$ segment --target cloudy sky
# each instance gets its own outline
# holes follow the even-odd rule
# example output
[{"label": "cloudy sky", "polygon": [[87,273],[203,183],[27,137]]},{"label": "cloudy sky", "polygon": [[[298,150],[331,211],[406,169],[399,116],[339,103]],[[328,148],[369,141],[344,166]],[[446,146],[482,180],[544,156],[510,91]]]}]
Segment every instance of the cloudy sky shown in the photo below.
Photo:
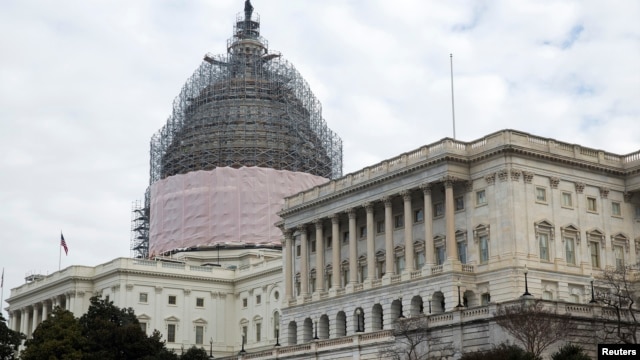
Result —
[{"label": "cloudy sky", "polygon": [[[271,50],[279,51],[298,68],[322,103],[324,118],[344,140],[344,174],[454,134],[451,122],[450,53],[453,53],[456,124],[456,138],[467,142],[501,129],[510,128],[625,155],[640,148],[640,2],[632,0],[554,0],[436,1],[414,0],[253,0],[254,7],[261,16],[262,35],[269,40]],[[141,198],[148,183],[149,139],[168,119],[173,99],[207,52],[223,53],[237,12],[243,9],[243,0],[156,1],[148,0],[4,0],[0,2],[0,176],[0,267],[5,268],[4,299],[9,298],[9,289],[23,284],[26,273],[50,273],[58,270],[60,230],[64,232],[70,252],[62,257],[62,265],[96,265],[130,253],[130,226],[132,201]]]}]

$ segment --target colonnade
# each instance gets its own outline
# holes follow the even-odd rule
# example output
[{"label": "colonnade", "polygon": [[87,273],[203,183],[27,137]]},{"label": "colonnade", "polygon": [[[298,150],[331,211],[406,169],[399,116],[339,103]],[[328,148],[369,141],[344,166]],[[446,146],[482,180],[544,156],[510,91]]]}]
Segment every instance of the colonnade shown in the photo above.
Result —
[{"label": "colonnade", "polygon": [[30,337],[40,323],[47,319],[55,307],[59,306],[66,310],[72,311],[75,307],[75,293],[66,293],[39,302],[33,303],[27,306],[9,312],[10,329],[20,332]]},{"label": "colonnade", "polygon": [[[315,228],[316,254],[315,260],[316,278],[315,292],[322,293],[331,289],[325,289],[325,241],[324,224],[329,219],[331,224],[331,259],[332,269],[331,288],[337,290],[343,289],[340,279],[342,240],[340,231],[348,231],[348,254],[349,274],[347,287],[358,284],[358,240],[356,212],[357,208],[364,208],[366,215],[366,242],[367,280],[376,279],[376,262],[374,210],[376,203],[382,202],[384,209],[384,227],[385,277],[394,276],[396,271],[394,240],[394,215],[402,215],[404,222],[404,255],[405,263],[404,272],[411,272],[415,270],[414,261],[414,242],[413,233],[414,217],[412,203],[414,194],[421,192],[423,199],[423,213],[425,248],[425,260],[427,264],[434,264],[434,248],[432,214],[432,183],[426,183],[417,188],[404,189],[394,194],[375,199],[368,199],[359,206],[349,208],[342,212],[335,213],[327,218],[316,218],[307,223],[289,228],[285,225],[283,230],[285,241],[285,284],[286,300],[294,299],[293,279],[294,275],[294,264],[293,257],[296,231],[300,241],[300,295],[305,297],[310,295],[309,280],[309,231]],[[442,180],[445,196],[446,247],[447,261],[458,261],[455,231],[455,214],[453,185],[456,179],[448,177]],[[394,214],[392,206],[395,197],[401,197],[403,202],[403,212]],[[340,227],[340,219],[346,214],[348,225]]]}]

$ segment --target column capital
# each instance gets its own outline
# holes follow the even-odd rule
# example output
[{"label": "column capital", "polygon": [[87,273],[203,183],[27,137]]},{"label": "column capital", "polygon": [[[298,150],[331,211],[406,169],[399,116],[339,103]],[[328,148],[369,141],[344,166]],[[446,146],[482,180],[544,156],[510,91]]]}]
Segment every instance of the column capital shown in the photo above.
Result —
[{"label": "column capital", "polygon": [[356,209],[354,208],[350,208],[346,210],[346,211],[348,215],[349,219],[355,219],[356,217]]},{"label": "column capital", "polygon": [[323,219],[316,219],[313,221],[316,230],[322,229],[323,225]]},{"label": "column capital", "polygon": [[286,241],[287,240],[291,240],[293,236],[293,231],[290,229],[284,229],[283,231],[283,235]]},{"label": "column capital", "polygon": [[339,214],[335,213],[330,216],[332,224],[339,224]]},{"label": "column capital", "polygon": [[382,202],[383,201],[385,207],[391,207],[392,205],[392,198],[390,196],[386,196],[382,198]]},{"label": "column capital", "polygon": [[374,206],[372,202],[365,202],[363,205],[367,213],[373,213]]},{"label": "column capital", "polygon": [[431,194],[432,186],[432,184],[430,183],[423,183],[424,184],[420,185],[420,188],[423,192],[423,194]]},{"label": "column capital", "polygon": [[403,198],[404,201],[410,201],[411,199],[411,191],[409,190],[404,190],[399,193]]},{"label": "column capital", "polygon": [[305,224],[301,224],[303,225],[298,225],[296,228],[297,230],[301,232],[305,232],[306,234],[307,229],[307,225]]},{"label": "column capital", "polygon": [[442,182],[443,182],[445,187],[448,188],[453,187],[454,182],[458,181],[459,179],[455,177],[450,175],[447,175],[442,178]]}]

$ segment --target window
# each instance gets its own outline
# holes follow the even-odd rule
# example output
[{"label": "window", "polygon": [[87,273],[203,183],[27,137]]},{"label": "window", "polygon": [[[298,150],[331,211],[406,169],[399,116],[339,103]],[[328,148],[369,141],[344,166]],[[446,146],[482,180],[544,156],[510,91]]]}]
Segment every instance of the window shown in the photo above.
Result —
[{"label": "window", "polygon": [[342,287],[346,286],[349,282],[350,273],[349,272],[349,263],[346,261],[345,260],[342,264],[342,278],[343,284],[342,282]]},{"label": "window", "polygon": [[542,187],[536,187],[536,201],[545,203],[547,202],[547,198],[546,189]]},{"label": "window", "polygon": [[243,308],[247,308],[248,306],[248,300],[247,298],[243,298],[242,301]]},{"label": "window", "polygon": [[383,277],[386,271],[386,260],[385,256],[386,256],[384,251],[379,251],[375,253],[376,259],[377,275],[378,279],[379,279]]},{"label": "window", "polygon": [[256,304],[261,304],[261,295],[256,295]]},{"label": "window", "polygon": [[172,295],[168,296],[168,304],[171,305],[176,305],[177,303],[177,297],[175,295]]},{"label": "window", "polygon": [[542,260],[549,261],[549,239],[548,234],[544,233],[540,233],[542,234],[538,234],[538,238],[540,255],[540,259]]},{"label": "window", "polygon": [[424,218],[424,214],[423,209],[419,209],[414,211],[414,222],[417,223],[422,222]]},{"label": "window", "polygon": [[301,256],[301,247],[300,245],[296,245],[296,256],[299,257]]},{"label": "window", "polygon": [[621,270],[624,266],[624,258],[623,253],[624,255],[624,250],[622,246],[620,246],[614,245],[613,247],[616,265],[616,270]]},{"label": "window", "polygon": [[595,197],[587,197],[587,207],[588,211],[593,212],[597,212],[597,201]]},{"label": "window", "polygon": [[311,249],[311,253],[315,253],[316,251],[316,243],[315,239],[311,241],[310,244]]},{"label": "window", "polygon": [[383,233],[385,230],[385,224],[384,220],[379,220],[381,221],[377,221],[377,226],[376,224],[377,232],[378,233]]},{"label": "window", "polygon": [[612,211],[612,215],[615,216],[621,216],[621,206],[619,202],[613,202],[611,203]]},{"label": "window", "polygon": [[174,324],[168,324],[167,327],[167,342],[172,343],[176,342],[175,341],[176,329],[176,325]]},{"label": "window", "polygon": [[256,323],[256,340],[257,342],[261,341],[261,323]]},{"label": "window", "polygon": [[367,236],[367,227],[365,226],[361,226],[360,229],[360,238],[366,238]]},{"label": "window", "polygon": [[424,250],[421,250],[417,252],[415,258],[414,257],[415,265],[414,263],[415,267],[416,270],[420,270],[423,266],[425,263],[425,254]]},{"label": "window", "polygon": [[542,299],[545,300],[553,300],[553,293],[550,291],[543,291],[542,294]]},{"label": "window", "polygon": [[575,265],[576,264],[575,253],[575,242],[573,238],[566,237],[564,238],[565,244],[565,251],[566,263],[571,265]]},{"label": "window", "polygon": [[476,204],[477,206],[484,205],[487,203],[485,190],[480,190],[476,192]]},{"label": "window", "polygon": [[328,267],[325,274],[325,289],[331,289],[332,285],[332,268]]},{"label": "window", "polygon": [[489,249],[488,242],[489,240],[487,235],[481,235],[480,234],[479,239],[480,261],[481,264],[487,263],[489,259]]},{"label": "window", "polygon": [[196,298],[196,307],[200,307],[200,308],[204,307],[204,298]]},{"label": "window", "polygon": [[309,275],[310,278],[309,285],[311,293],[315,292],[316,288],[316,278],[317,280],[316,274],[316,270],[314,269],[312,269]]},{"label": "window", "polygon": [[275,312],[274,315],[274,320],[273,322],[274,326],[273,331],[274,337],[278,338],[279,336],[279,332],[280,316],[279,312]]},{"label": "window", "polygon": [[442,265],[444,262],[446,258],[446,253],[444,244],[436,246],[435,250],[436,260],[437,265]]},{"label": "window", "polygon": [[466,252],[466,241],[458,241],[457,244],[457,248],[459,260],[462,264],[466,264],[467,255]]},{"label": "window", "polygon": [[454,199],[455,205],[455,211],[459,211],[464,210],[464,198],[463,196],[459,196]]},{"label": "window", "polygon": [[405,259],[404,255],[396,255],[396,273],[399,274],[403,272],[405,268]]},{"label": "window", "polygon": [[444,215],[444,204],[440,202],[441,203],[436,203],[433,205],[434,209],[433,214],[434,217],[440,217]]},{"label": "window", "polygon": [[570,294],[569,298],[569,302],[576,303],[580,303],[579,296],[580,295],[574,294]]},{"label": "window", "polygon": [[491,302],[491,298],[489,293],[485,293],[481,295],[481,305],[486,305],[490,303]]},{"label": "window", "polygon": [[296,294],[299,296],[301,293],[301,289],[300,274],[298,273],[295,278],[295,284]]},{"label": "window", "polygon": [[349,233],[350,232],[346,231],[344,232],[343,233],[343,238],[342,240],[343,244],[348,244],[349,240]]},{"label": "window", "polygon": [[591,241],[589,244],[591,259],[592,267],[598,268],[600,267],[599,250],[599,242]]},{"label": "window", "polygon": [[363,283],[366,278],[367,280],[367,275],[368,270],[366,258],[361,258],[358,263],[359,281]]},{"label": "window", "polygon": [[248,327],[245,325],[243,325],[242,328],[242,334],[243,340],[242,338],[242,343],[245,344],[247,343]]},{"label": "window", "polygon": [[404,226],[404,218],[402,214],[401,214],[394,216],[394,227],[396,228],[400,228]]},{"label": "window", "polygon": [[568,192],[562,192],[562,206],[565,207],[569,208],[573,208],[573,206],[572,193]]},{"label": "window", "polygon": [[328,249],[332,248],[332,238],[330,235],[328,238],[327,236],[326,243],[326,248]]},{"label": "window", "polygon": [[142,303],[147,303],[148,301],[148,294],[146,293],[140,293],[139,296],[139,302]]},{"label": "window", "polygon": [[203,343],[204,331],[204,327],[202,326],[196,326],[195,329],[195,340],[197,345],[202,345]]},{"label": "window", "polygon": [[140,322],[140,326],[144,334],[145,333],[146,335],[147,331],[147,323],[145,322]]}]

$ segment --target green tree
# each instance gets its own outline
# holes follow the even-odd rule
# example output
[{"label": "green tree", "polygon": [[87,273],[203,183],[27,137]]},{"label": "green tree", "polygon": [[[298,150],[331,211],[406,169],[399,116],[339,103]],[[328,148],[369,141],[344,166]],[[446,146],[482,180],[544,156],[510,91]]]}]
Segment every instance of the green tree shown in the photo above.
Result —
[{"label": "green tree", "polygon": [[0,360],[12,360],[15,358],[14,354],[16,353],[21,342],[25,337],[20,333],[12,330],[6,325],[6,321],[1,312],[0,313]]},{"label": "green tree", "polygon": [[161,356],[168,358],[177,358],[167,350],[158,333],[149,337],[143,332],[132,308],[120,309],[111,302],[97,297],[91,297],[89,311],[78,320],[86,341],[83,359],[119,360],[128,359],[143,359],[151,356],[155,359]]},{"label": "green tree", "polygon": [[32,338],[25,342],[25,349],[21,354],[21,359],[26,360],[38,360],[42,359],[55,360],[82,360],[82,351],[85,341],[76,318],[69,311],[56,307],[51,314],[49,319],[47,319],[38,326],[34,332]]},{"label": "green tree", "polygon": [[551,356],[552,360],[592,360],[588,355],[584,353],[584,349],[579,346],[568,343],[563,346],[556,352]]},{"label": "green tree", "polygon": [[531,353],[527,352],[516,345],[512,345],[505,343],[503,343],[489,350],[467,353],[462,356],[460,360],[540,360],[540,358]]},{"label": "green tree", "polygon": [[184,353],[180,358],[180,360],[207,360],[210,358],[209,357],[206,351],[202,348],[198,348],[194,346],[193,346]]}]

